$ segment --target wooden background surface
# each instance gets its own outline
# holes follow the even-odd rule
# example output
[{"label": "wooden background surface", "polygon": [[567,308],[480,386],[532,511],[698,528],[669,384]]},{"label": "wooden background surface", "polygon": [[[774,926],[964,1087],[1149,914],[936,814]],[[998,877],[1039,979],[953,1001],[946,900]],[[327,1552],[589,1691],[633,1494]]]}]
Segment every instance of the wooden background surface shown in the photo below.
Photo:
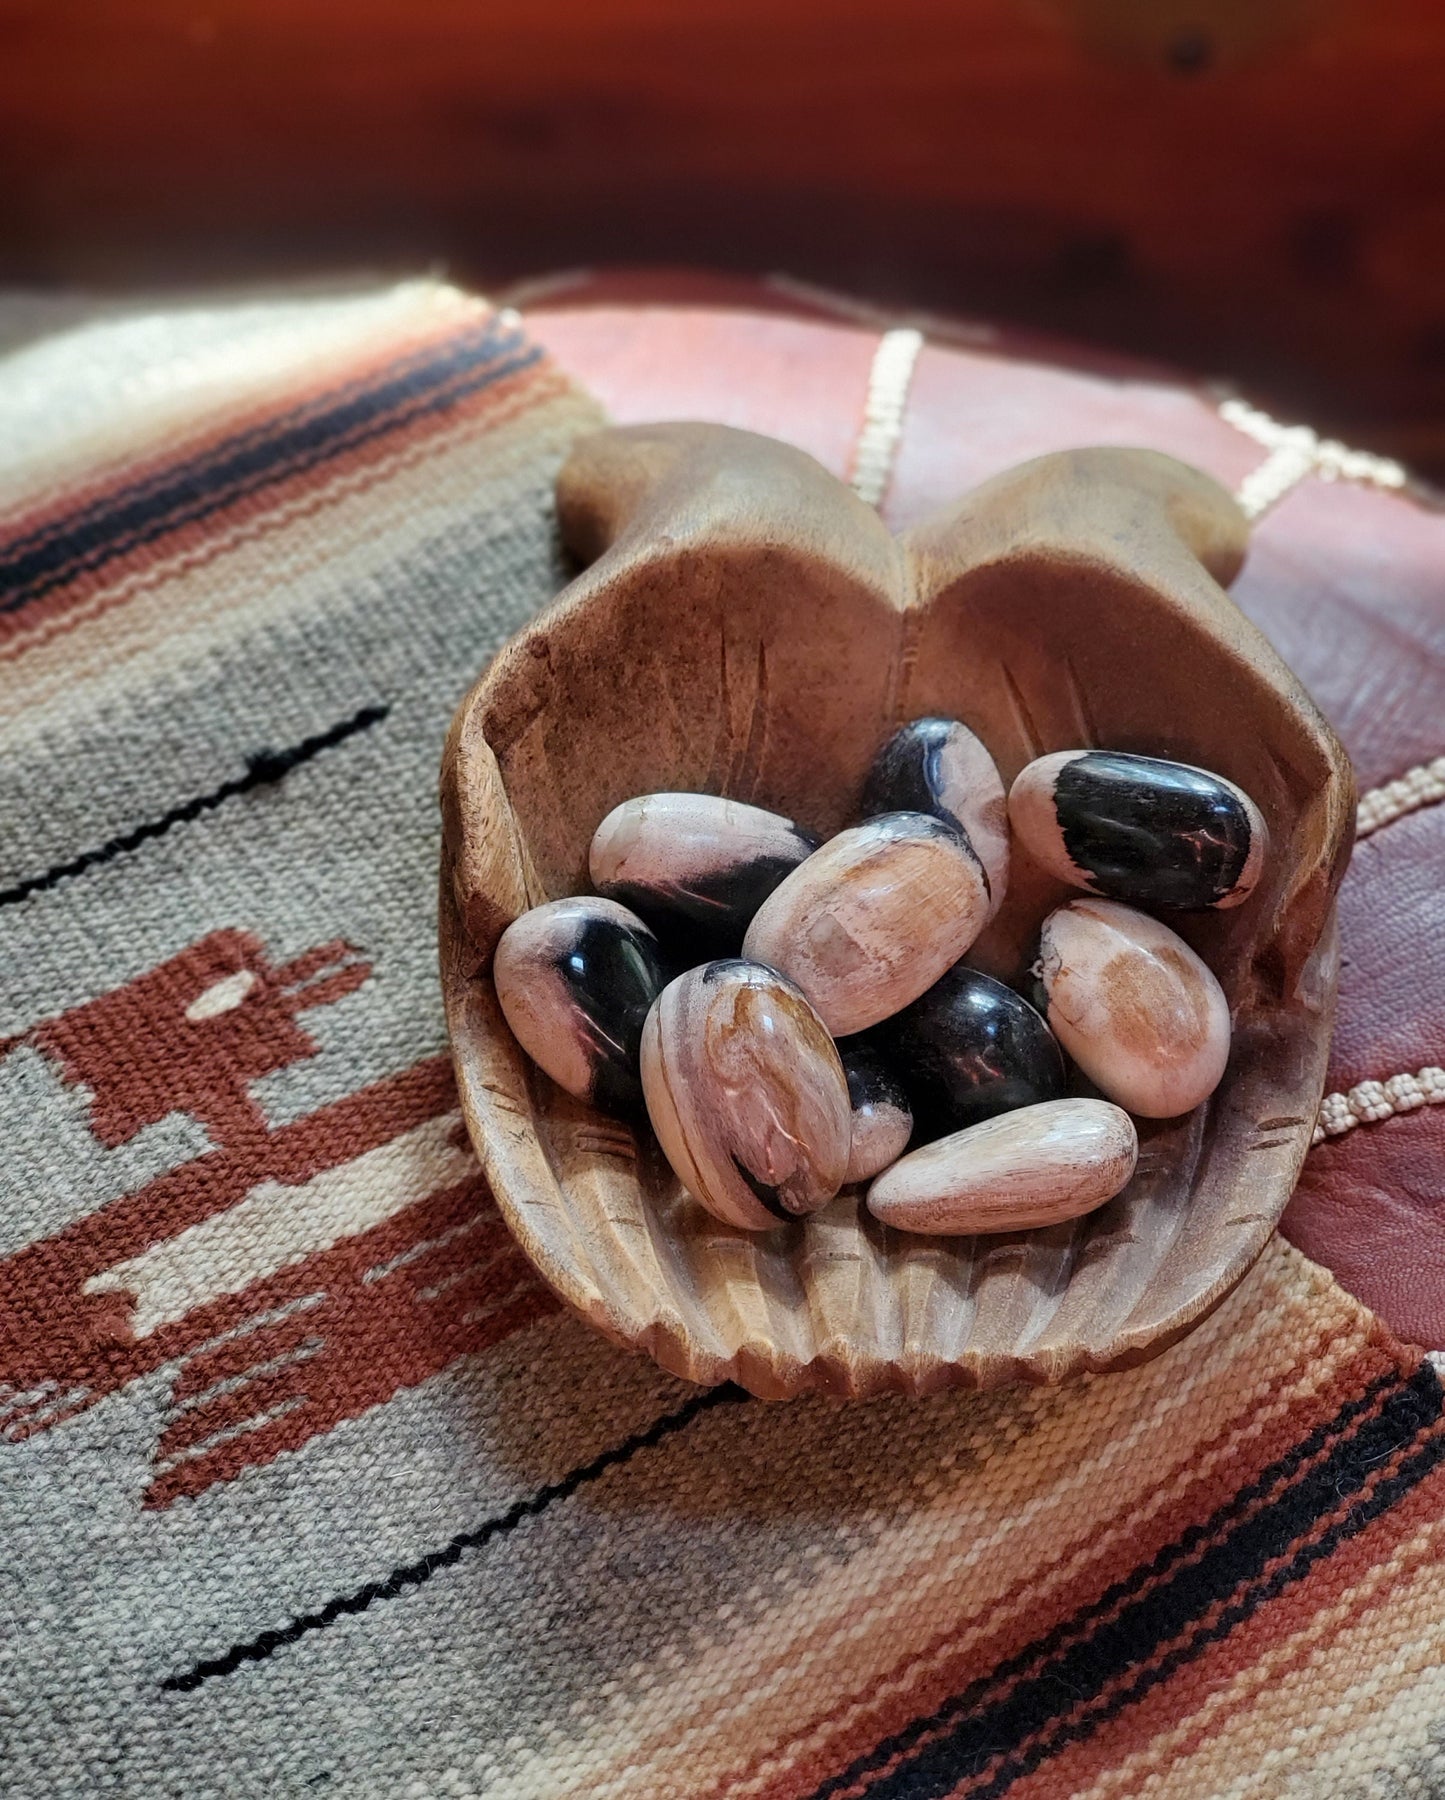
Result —
[{"label": "wooden background surface", "polygon": [[1445,472],[1445,6],[1436,0],[348,0],[0,0],[0,280],[139,286],[435,265],[480,283],[598,261],[786,271],[870,296],[1011,319],[1237,378],[1268,404]]}]

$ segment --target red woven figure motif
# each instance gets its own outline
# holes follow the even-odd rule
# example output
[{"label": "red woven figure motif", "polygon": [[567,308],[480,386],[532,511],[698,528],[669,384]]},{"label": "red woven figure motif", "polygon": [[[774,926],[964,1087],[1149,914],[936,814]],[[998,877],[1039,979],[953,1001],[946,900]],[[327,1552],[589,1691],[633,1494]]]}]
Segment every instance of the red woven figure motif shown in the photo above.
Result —
[{"label": "red woven figure motif", "polygon": [[204,1126],[211,1148],[0,1264],[0,1427],[12,1441],[55,1427],[124,1384],[178,1359],[171,1416],[161,1436],[146,1505],[164,1505],[295,1447],[552,1307],[495,1214],[461,1133],[447,1059],[434,1057],[297,1120],[273,1127],[251,1093],[254,1082],[318,1052],[299,1015],[358,991],[371,975],[371,963],[339,939],[276,966],[250,932],[217,930],[150,971],[7,1042],[32,1044],[88,1095],[93,1132],[110,1149],[178,1111]]}]

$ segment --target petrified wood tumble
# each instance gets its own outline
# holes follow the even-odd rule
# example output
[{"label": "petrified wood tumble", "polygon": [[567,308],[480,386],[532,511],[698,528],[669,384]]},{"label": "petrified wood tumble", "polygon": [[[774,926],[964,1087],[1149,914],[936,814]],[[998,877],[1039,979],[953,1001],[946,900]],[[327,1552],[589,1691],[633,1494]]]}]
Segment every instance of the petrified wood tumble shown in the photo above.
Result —
[{"label": "petrified wood tumble", "polygon": [[850,1150],[846,1179],[849,1184],[869,1180],[905,1152],[913,1129],[911,1109],[903,1086],[872,1047],[856,1038],[846,1041],[840,1051],[852,1108]]},{"label": "petrified wood tumble", "polygon": [[674,980],[662,992],[648,1017],[642,1040],[641,1068],[649,1115],[664,1153],[683,1186],[718,1218],[747,1229],[762,1230],[817,1209],[838,1193],[847,1171],[851,1122],[849,1091],[836,1046],[798,988],[772,970],[734,958],[709,963]]},{"label": "petrified wood tumble", "polygon": [[638,1059],[644,1021],[665,980],[655,938],[640,918],[612,900],[583,896],[552,901],[523,914],[502,934],[495,953],[493,973],[498,999],[510,1029],[528,1055],[567,1092],[617,1116],[632,1117],[644,1111]]},{"label": "petrified wood tumble", "polygon": [[923,1141],[963,1129],[997,1114],[1061,1097],[1065,1090],[1065,1065],[1059,1046],[1039,1012],[1018,994],[992,977],[960,964],[952,968],[922,996],[871,1034],[902,1080],[913,1109],[918,1136]]},{"label": "petrified wood tumble", "polygon": [[1012,1231],[1051,1225],[1088,1213],[1120,1192],[1130,1179],[1137,1160],[1137,1135],[1130,1116],[1112,1103],[1090,1099],[1063,1099],[1033,1106],[988,1120],[909,1153],[875,1180],[866,1199],[869,1210],[883,1222],[905,1230],[953,1235]]},{"label": "petrified wood tumble", "polygon": [[1239,787],[1206,770],[1168,760],[1104,750],[1058,752],[1035,760],[1017,776],[1007,802],[1013,829],[1035,859],[1061,880],[1137,906],[1182,909],[1229,908],[1245,900],[1258,882],[1268,845],[1268,833],[1258,808]]},{"label": "petrified wood tumble", "polygon": [[595,830],[589,853],[589,869],[594,887],[659,924],[677,918],[702,928],[709,938],[736,949],[754,913],[781,881],[818,847],[819,839],[788,819],[758,807],[709,794],[670,792],[638,796],[615,807]]},{"label": "petrified wood tumble", "polygon": [[1185,1114],[1210,1095],[1223,1076],[1230,1052],[1231,1020],[1227,999],[1213,973],[1182,939],[1163,923],[1113,901],[1086,899],[1055,910],[1043,923],[1039,970],[1048,999],[1048,1022],[1071,1057],[1102,1092],[1136,1116],[1165,1118]]},{"label": "petrified wood tumble", "polygon": [[801,988],[834,1036],[845,1036],[871,1026],[914,1000],[964,953],[987,921],[988,885],[981,863],[963,834],[929,815],[904,812],[885,814],[838,834],[788,876],[758,911],[744,939],[744,956],[782,971]]},{"label": "petrified wood tumble", "polygon": [[989,918],[996,914],[1007,892],[1009,861],[1009,825],[1005,788],[991,754],[981,740],[958,721],[939,717],[917,718],[894,734],[877,754],[864,789],[860,811],[864,817],[899,810],[927,813],[964,831],[983,865],[989,884]]}]

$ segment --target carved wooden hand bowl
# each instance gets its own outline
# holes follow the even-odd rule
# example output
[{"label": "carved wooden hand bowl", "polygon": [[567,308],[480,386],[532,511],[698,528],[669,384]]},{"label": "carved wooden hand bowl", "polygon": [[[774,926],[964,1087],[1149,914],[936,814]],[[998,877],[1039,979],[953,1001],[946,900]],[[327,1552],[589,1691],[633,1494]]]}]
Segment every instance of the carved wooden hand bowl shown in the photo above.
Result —
[{"label": "carved wooden hand bowl", "polygon": [[[730,1377],[763,1397],[1047,1381],[1135,1363],[1172,1343],[1221,1300],[1262,1249],[1294,1185],[1321,1098],[1337,971],[1332,898],[1349,849],[1354,789],[1344,752],[1292,675],[1221,590],[1244,558],[1246,526],[1231,497],[1203,474],[1155,453],[1101,449],[1051,456],[1008,472],[902,538],[808,457],[773,441],[717,427],[679,425],[603,432],[579,445],[557,484],[562,533],[586,568],[550,609],[503,650],[460,707],[444,755],[441,926],[443,978],[463,1107],[479,1156],[510,1227],[553,1288],[606,1333],[701,1383]],[[757,1235],[723,1226],[681,1191],[648,1132],[630,1132],[559,1091],[525,1059],[503,1022],[487,971],[500,931],[528,905],[586,888],[587,846],[596,824],[619,800],[652,790],[705,790],[763,804],[826,834],[852,821],[868,763],[896,725],[926,713],[959,717],[988,743],[1006,780],[1042,752],[1091,744],[1172,757],[1220,771],[1256,798],[1273,846],[1261,885],[1237,911],[1185,916],[1182,929],[1220,976],[1236,1015],[1231,1065],[1213,1099],[1186,1119],[1144,1127],[1137,1175],[1117,1200],[1068,1226],[950,1241],[902,1234],[873,1222],[851,1190],[808,1219]],[[968,960],[1011,980],[1031,962],[1038,925],[1063,892],[1018,851],[1006,905]]]}]

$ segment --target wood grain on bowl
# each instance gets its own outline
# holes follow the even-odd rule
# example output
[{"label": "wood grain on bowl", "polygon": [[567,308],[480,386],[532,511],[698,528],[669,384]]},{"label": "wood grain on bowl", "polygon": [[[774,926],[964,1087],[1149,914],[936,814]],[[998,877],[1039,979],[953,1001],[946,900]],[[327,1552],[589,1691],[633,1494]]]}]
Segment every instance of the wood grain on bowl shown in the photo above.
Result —
[{"label": "wood grain on bowl", "polygon": [[[504,1215],[547,1280],[600,1328],[695,1381],[734,1379],[765,1397],[1046,1381],[1136,1362],[1166,1347],[1219,1302],[1259,1253],[1291,1193],[1322,1090],[1337,970],[1332,904],[1353,828],[1353,781],[1343,752],[1294,676],[1222,592],[1245,556],[1248,529],[1231,496],[1205,476],[1160,454],[1108,449],[1056,454],[1005,473],[901,538],[809,457],[768,439],[713,426],[671,425],[602,432],[577,446],[557,485],[561,530],[585,571],[500,654],[459,708],[443,760],[442,960],[451,1035],[468,1125]],[[531,1067],[502,1022],[488,968],[499,933],[525,906],[586,888],[588,844],[599,821],[624,798],[654,791],[709,791],[768,808],[827,838],[854,821],[875,755],[901,724],[923,716],[958,718],[986,744],[1005,782],[1048,751],[1094,746],[1160,756],[1216,771],[1255,799],[1272,850],[1254,892],[1235,910],[1180,916],[1179,930],[1217,973],[1236,1017],[1231,1062],[1211,1101],[1187,1117],[1149,1126],[1129,1186],[1088,1217],[1035,1231],[953,1241],[906,1235],[867,1217],[853,1189],[804,1220],[753,1233],[723,1225],[683,1194],[651,1135],[603,1119]],[[1036,954],[1040,923],[1069,891],[1015,847],[1008,897],[969,958],[1002,979],[1020,980]]]}]

